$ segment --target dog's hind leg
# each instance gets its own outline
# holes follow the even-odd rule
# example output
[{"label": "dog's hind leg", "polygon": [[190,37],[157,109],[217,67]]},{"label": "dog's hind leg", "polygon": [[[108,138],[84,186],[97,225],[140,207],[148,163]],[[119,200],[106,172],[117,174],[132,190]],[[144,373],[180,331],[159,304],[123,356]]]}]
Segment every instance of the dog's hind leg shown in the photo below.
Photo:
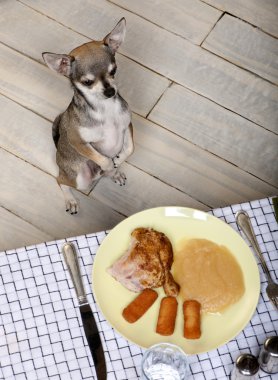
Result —
[{"label": "dog's hind leg", "polygon": [[59,175],[57,181],[63,193],[65,200],[66,207],[66,211],[72,214],[77,214],[79,207],[77,202],[72,192],[72,188],[76,188],[78,190],[83,192],[89,190],[92,186],[93,182],[99,179],[103,175],[101,170],[98,165],[92,162],[87,161],[79,165],[78,170],[76,169],[75,171],[71,170],[69,176],[64,170],[60,169]]},{"label": "dog's hind leg", "polygon": [[77,213],[79,209],[78,203],[77,202],[72,192],[72,187],[76,187],[74,181],[70,181],[60,170],[60,173],[57,179],[58,184],[60,187],[62,191],[65,200],[66,212],[70,212],[72,215]]},{"label": "dog's hind leg", "polygon": [[60,184],[60,187],[63,193],[65,200],[66,208],[66,212],[70,212],[70,214],[77,214],[78,210],[79,212],[79,207],[77,202],[72,192],[72,188],[71,187],[66,185]]}]

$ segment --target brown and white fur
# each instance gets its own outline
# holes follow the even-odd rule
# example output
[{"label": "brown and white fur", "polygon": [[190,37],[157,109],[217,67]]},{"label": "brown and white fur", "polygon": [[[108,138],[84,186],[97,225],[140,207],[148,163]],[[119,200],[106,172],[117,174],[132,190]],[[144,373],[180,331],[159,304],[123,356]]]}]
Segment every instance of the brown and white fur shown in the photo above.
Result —
[{"label": "brown and white fur", "polygon": [[101,41],[91,41],[76,48],[68,54],[43,53],[44,60],[49,67],[59,73],[68,77],[71,82],[74,93],[72,100],[66,111],[57,116],[53,124],[53,137],[57,150],[56,159],[59,169],[59,174],[57,181],[63,192],[66,204],[66,210],[73,214],[78,213],[78,206],[70,188],[74,187],[80,190],[86,190],[90,188],[93,182],[103,176],[108,176],[117,183],[121,185],[125,185],[126,177],[118,168],[134,150],[132,132],[131,115],[128,105],[118,92],[114,80],[116,70],[115,53],[125,38],[126,22],[123,17],[112,31]]}]

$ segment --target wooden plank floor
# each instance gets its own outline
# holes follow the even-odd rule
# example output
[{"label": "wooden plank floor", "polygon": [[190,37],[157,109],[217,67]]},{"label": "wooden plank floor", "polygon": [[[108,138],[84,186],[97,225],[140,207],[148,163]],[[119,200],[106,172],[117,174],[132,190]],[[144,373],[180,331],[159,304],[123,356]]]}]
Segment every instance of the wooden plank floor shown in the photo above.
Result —
[{"label": "wooden plank floor", "polygon": [[[231,0],[175,0],[169,1],[121,0],[0,0],[0,106],[1,110],[0,141],[0,250],[16,248],[49,240],[109,229],[131,214],[152,207],[167,205],[191,207],[203,210],[265,197],[277,195],[278,181],[278,32],[277,28],[278,4],[277,0],[268,0],[268,6],[258,0],[235,1]],[[56,183],[57,167],[55,161],[55,149],[51,135],[51,125],[56,115],[65,109],[73,94],[67,79],[51,71],[44,65],[41,52],[67,53],[77,46],[92,39],[102,39],[122,16],[127,19],[127,36],[117,55],[118,69],[117,79],[119,90],[132,109],[135,141],[135,152],[123,166],[128,179],[126,186],[120,187],[107,179],[101,179],[90,193],[75,192],[81,207],[80,214],[72,216],[65,213],[62,195]]]}]

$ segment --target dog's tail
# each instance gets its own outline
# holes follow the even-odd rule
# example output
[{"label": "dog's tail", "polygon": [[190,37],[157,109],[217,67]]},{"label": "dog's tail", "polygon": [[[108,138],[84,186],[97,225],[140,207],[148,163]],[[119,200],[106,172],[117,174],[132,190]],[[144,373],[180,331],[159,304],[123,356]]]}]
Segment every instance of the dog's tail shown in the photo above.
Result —
[{"label": "dog's tail", "polygon": [[52,135],[56,148],[57,148],[58,143],[60,136],[59,127],[60,123],[61,115],[60,115],[56,117],[53,123],[52,130]]}]

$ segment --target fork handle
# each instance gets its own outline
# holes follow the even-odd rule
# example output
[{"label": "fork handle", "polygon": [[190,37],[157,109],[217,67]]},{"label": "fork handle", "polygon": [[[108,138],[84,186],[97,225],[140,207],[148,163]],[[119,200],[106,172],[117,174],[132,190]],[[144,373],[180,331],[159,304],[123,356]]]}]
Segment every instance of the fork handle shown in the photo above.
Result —
[{"label": "fork handle", "polygon": [[264,258],[261,251],[257,240],[252,226],[250,218],[247,212],[241,210],[236,213],[236,221],[238,225],[252,246],[256,254],[262,265],[263,270],[269,281],[269,282],[273,282],[268,268]]}]

